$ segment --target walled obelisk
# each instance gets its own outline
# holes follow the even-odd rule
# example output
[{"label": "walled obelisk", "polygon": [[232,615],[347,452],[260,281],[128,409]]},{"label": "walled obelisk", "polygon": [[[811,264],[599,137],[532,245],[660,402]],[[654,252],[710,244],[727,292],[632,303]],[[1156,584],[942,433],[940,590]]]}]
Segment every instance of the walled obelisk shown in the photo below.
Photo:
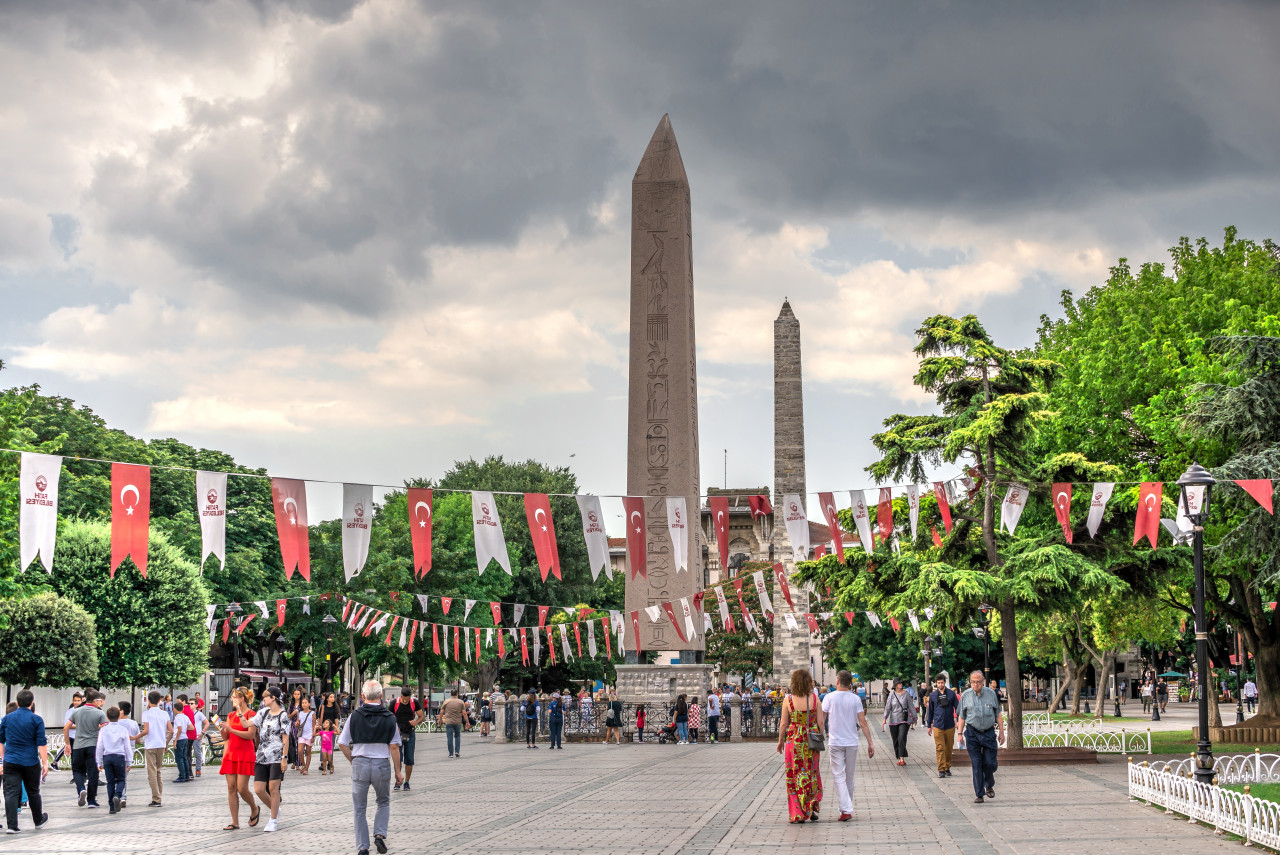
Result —
[{"label": "walled obelisk", "polygon": [[[630,345],[627,490],[630,495],[653,497],[645,500],[647,578],[633,577],[629,567],[625,592],[626,610],[640,610],[640,645],[642,650],[679,651],[682,666],[694,662],[703,648],[700,621],[697,638],[681,643],[665,614],[653,622],[644,611],[646,607],[672,601],[680,618],[679,598],[691,598],[702,589],[703,575],[700,525],[688,525],[686,570],[677,570],[668,523],[665,497],[685,497],[688,519],[698,520],[700,494],[690,187],[669,117],[663,115],[633,178],[631,261]],[[628,653],[636,649],[629,620],[626,631]]]}]

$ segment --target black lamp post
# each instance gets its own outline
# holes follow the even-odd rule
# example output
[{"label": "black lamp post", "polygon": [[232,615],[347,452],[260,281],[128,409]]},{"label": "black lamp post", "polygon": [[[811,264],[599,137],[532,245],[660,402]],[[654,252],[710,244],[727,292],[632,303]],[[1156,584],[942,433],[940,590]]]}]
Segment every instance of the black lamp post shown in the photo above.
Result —
[{"label": "black lamp post", "polygon": [[325,693],[332,691],[332,670],[331,645],[335,627],[338,622],[331,614],[326,614],[322,621],[324,627],[326,638],[326,676]]},{"label": "black lamp post", "polygon": [[1243,641],[1237,626],[1235,632],[1237,651],[1237,681],[1237,701],[1236,724],[1240,724],[1244,723],[1243,698],[1242,691],[1244,666],[1245,662]]},{"label": "black lamp post", "polygon": [[1209,682],[1208,645],[1205,602],[1205,580],[1203,562],[1203,534],[1210,504],[1212,489],[1217,482],[1209,472],[1194,462],[1178,481],[1180,491],[1179,502],[1184,514],[1192,524],[1193,540],[1196,662],[1199,686],[1198,709],[1199,734],[1195,761],[1195,781],[1210,785],[1214,777],[1213,758],[1208,729],[1208,692]]},{"label": "black lamp post", "polygon": [[982,603],[979,607],[981,618],[979,625],[982,630],[982,636],[984,640],[984,665],[983,669],[984,681],[989,678],[989,618],[988,613],[992,607],[986,603]]}]

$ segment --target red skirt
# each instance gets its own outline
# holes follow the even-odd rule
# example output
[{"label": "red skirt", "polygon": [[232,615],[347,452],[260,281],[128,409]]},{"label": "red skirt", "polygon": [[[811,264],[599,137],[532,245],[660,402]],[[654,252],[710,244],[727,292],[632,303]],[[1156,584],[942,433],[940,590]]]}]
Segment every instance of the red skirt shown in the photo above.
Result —
[{"label": "red skirt", "polygon": [[218,772],[222,775],[238,775],[253,776],[255,772],[255,759],[237,759],[224,755]]}]

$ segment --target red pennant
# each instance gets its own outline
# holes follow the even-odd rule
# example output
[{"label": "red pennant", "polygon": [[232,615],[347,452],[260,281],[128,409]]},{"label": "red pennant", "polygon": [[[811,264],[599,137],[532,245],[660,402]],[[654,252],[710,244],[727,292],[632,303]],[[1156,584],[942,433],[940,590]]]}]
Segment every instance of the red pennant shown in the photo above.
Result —
[{"label": "red pennant", "polygon": [[773,511],[767,495],[749,496],[748,501],[753,521],[761,516],[772,515]]},{"label": "red pennant", "polygon": [[844,614],[849,624],[852,625],[856,612],[845,612]]},{"label": "red pennant", "polygon": [[474,635],[476,651],[476,659],[477,665],[481,662],[481,640],[479,628],[474,628]]},{"label": "red pennant", "polygon": [[900,629],[899,624],[895,617],[890,616],[889,621],[894,632],[897,633]]},{"label": "red pennant", "polygon": [[708,506],[712,516],[714,531],[719,553],[721,568],[727,568],[729,559],[729,505],[727,497],[708,497]]},{"label": "red pennant", "polygon": [[573,629],[575,637],[578,654],[580,659],[582,656],[582,646],[579,625],[576,621],[573,625]]},{"label": "red pennant", "polygon": [[737,598],[743,618],[744,625],[749,628],[751,623],[745,604],[743,597],[742,590],[744,580],[740,579],[734,579],[733,583],[735,587]]},{"label": "red pennant", "polygon": [[609,623],[607,618],[601,618],[602,627],[606,645],[606,651],[608,660],[612,658],[611,645],[611,635]]},{"label": "red pennant", "polygon": [[453,598],[449,597],[444,597],[440,597],[443,614],[448,615],[451,605]]},{"label": "red pennant", "polygon": [[1052,485],[1053,504],[1057,520],[1061,526],[1067,544],[1073,543],[1073,533],[1070,520],[1070,512],[1073,484],[1065,482],[1059,482]]},{"label": "red pennant", "polygon": [[500,629],[497,634],[497,639],[499,654],[500,658],[505,658],[506,652],[503,637],[504,633]]},{"label": "red pennant", "polygon": [[419,620],[414,620],[409,632],[408,645],[407,649],[409,653],[413,653],[414,644],[414,640],[418,633],[419,624]]},{"label": "red pennant", "polygon": [[395,616],[392,620],[386,636],[384,640],[384,645],[390,645],[392,634],[399,620],[399,616]]},{"label": "red pennant", "polygon": [[150,471],[148,466],[119,463],[113,463],[111,471],[111,554],[110,575],[113,579],[116,569],[126,556],[131,558],[145,580],[147,571],[147,557],[149,533]]},{"label": "red pennant", "polygon": [[932,537],[935,547],[941,547],[943,543],[941,536],[937,532],[936,526],[931,526]]},{"label": "red pennant", "polygon": [[285,616],[287,599],[277,599],[276,604],[276,609],[278,621],[278,627],[283,627]]},{"label": "red pennant", "polygon": [[258,614],[248,614],[239,624],[236,629],[237,635],[242,634],[245,628]]},{"label": "red pennant", "polygon": [[326,593],[319,595],[319,602],[327,602],[335,595],[332,593]]},{"label": "red pennant", "polygon": [[548,665],[550,666],[555,664],[555,645],[552,636],[552,627],[546,627],[548,651]]},{"label": "red pennant", "polygon": [[310,580],[308,524],[305,482],[294,479],[271,478],[271,487],[277,530],[286,577],[291,578],[296,567],[306,581]]},{"label": "red pennant", "polygon": [[438,625],[433,623],[432,628],[433,653],[438,656],[441,652],[438,634]]},{"label": "red pennant", "polygon": [[522,651],[522,664],[527,667],[529,663],[528,638],[527,640],[526,628],[521,627],[519,631]]},{"label": "red pennant", "polygon": [[786,576],[785,569],[781,563],[775,563],[773,568],[777,582],[789,607],[794,611],[794,605]]},{"label": "red pennant", "polygon": [[453,633],[453,649],[455,662],[460,661],[459,650],[459,628],[455,626]]},{"label": "red pennant", "polygon": [[354,601],[349,599],[345,602],[344,606],[341,619],[344,623],[346,622]]},{"label": "red pennant", "polygon": [[819,629],[818,623],[816,617],[811,613],[806,613],[805,616],[807,622],[811,633],[817,633]]},{"label": "red pennant", "polygon": [[368,619],[368,623],[361,637],[369,637],[378,621],[385,613],[379,611],[378,615],[372,616]]},{"label": "red pennant", "polygon": [[538,626],[543,628],[546,624],[547,615],[550,607],[545,605],[538,605]]},{"label": "red pennant", "polygon": [[1159,482],[1142,482],[1140,489],[1135,524],[1133,545],[1137,545],[1144,536],[1148,538],[1153,548],[1158,548],[1158,534],[1160,527],[1160,516],[1163,484]]},{"label": "red pennant", "polygon": [[626,534],[628,563],[631,579],[635,579],[637,575],[647,580],[646,528],[644,506],[644,499],[639,497],[622,497],[626,519]]},{"label": "red pennant", "polygon": [[839,561],[843,563],[845,559],[842,541],[843,537],[834,503],[833,493],[818,493],[820,506],[827,523],[830,535],[835,545],[836,555]]},{"label": "red pennant", "polygon": [[495,626],[501,626],[501,607],[499,602],[492,602],[491,600],[490,604],[493,621]]},{"label": "red pennant", "polygon": [[661,603],[662,608],[671,622],[681,642],[687,642],[687,639],[682,630],[679,623],[676,618],[671,602]]},{"label": "red pennant", "polygon": [[359,605],[352,616],[348,626],[349,628],[357,626],[360,618],[368,608],[366,605]]},{"label": "red pennant", "polygon": [[580,606],[578,609],[578,617],[579,621],[586,620],[590,615],[594,613],[594,609],[587,606]]},{"label": "red pennant", "polygon": [[1269,513],[1274,514],[1273,505],[1273,485],[1271,480],[1265,479],[1256,479],[1252,480],[1238,480],[1234,482],[1256,500]]},{"label": "red pennant", "polygon": [[701,613],[702,609],[702,605],[705,595],[705,591],[699,591],[694,596],[692,601],[695,612]]},{"label": "red pennant", "polygon": [[981,488],[984,482],[984,476],[981,470],[976,467],[969,467],[967,473],[973,481],[974,485],[973,489],[968,491],[969,498],[972,499]]},{"label": "red pennant", "polygon": [[399,591],[389,591],[389,597],[392,602],[397,602],[399,597],[400,593]]},{"label": "red pennant", "polygon": [[639,611],[635,610],[631,612],[631,619],[633,630],[635,651],[638,655],[642,651],[640,631],[640,626]]},{"label": "red pennant", "polygon": [[943,482],[934,482],[934,490],[946,533],[950,534],[952,527],[952,521],[949,504],[947,498],[945,486]]},{"label": "red pennant", "polygon": [[892,496],[892,488],[882,487],[879,491],[879,496],[877,522],[881,538],[887,542],[893,531]]},{"label": "red pennant", "polygon": [[814,557],[816,561],[824,557],[828,554],[827,549],[825,545],[817,545],[814,549]]},{"label": "red pennant", "polygon": [[432,504],[432,489],[409,488],[407,495],[407,508],[410,527],[415,577],[425,576],[431,569],[432,555],[432,529],[433,525]]},{"label": "red pennant", "polygon": [[230,618],[224,619],[222,636],[222,640],[224,644],[228,641],[230,633]]},{"label": "red pennant", "polygon": [[559,580],[561,575],[556,538],[548,496],[544,494],[526,493],[524,499],[529,528],[542,578],[545,583],[549,570]]}]

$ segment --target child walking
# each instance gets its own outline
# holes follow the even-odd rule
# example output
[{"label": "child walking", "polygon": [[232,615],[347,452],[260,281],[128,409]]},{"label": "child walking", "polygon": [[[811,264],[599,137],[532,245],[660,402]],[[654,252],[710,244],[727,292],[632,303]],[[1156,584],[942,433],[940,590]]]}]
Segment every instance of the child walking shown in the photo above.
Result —
[{"label": "child walking", "polygon": [[333,774],[334,770],[333,761],[333,752],[335,736],[334,724],[332,720],[325,720],[319,733],[320,739],[320,774],[325,774],[327,769],[328,774]]},{"label": "child walking", "polygon": [[643,742],[646,714],[644,704],[637,705],[636,717],[638,736],[638,741]]}]

